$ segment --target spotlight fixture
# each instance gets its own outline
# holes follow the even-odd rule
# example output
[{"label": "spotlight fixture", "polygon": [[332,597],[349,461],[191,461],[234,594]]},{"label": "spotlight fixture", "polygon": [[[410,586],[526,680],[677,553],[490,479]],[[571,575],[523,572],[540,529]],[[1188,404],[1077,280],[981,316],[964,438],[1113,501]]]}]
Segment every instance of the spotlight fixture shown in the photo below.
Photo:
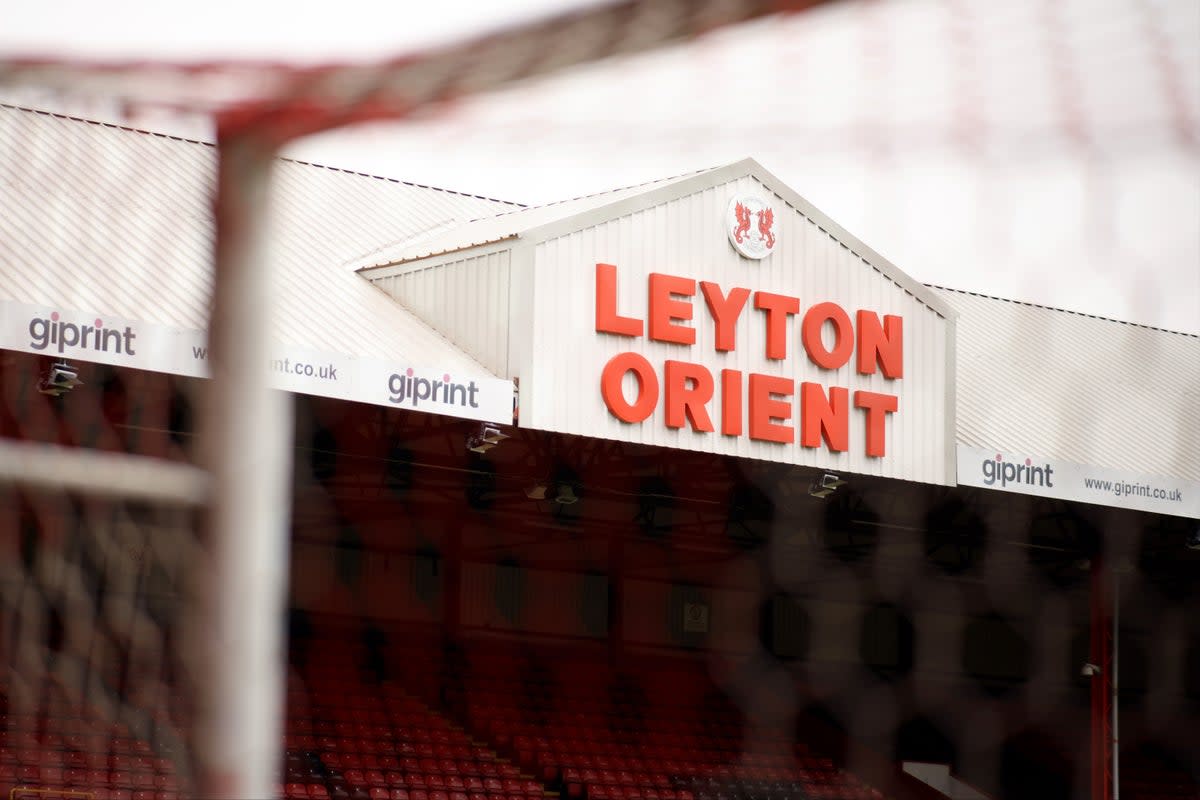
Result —
[{"label": "spotlight fixture", "polygon": [[578,502],[579,498],[575,493],[573,487],[568,484],[560,484],[554,501],[561,505],[572,505]]},{"label": "spotlight fixture", "polygon": [[1089,678],[1099,675],[1101,672],[1101,667],[1088,661],[1083,666],[1081,670],[1081,676]]},{"label": "spotlight fixture", "polygon": [[1186,540],[1186,547],[1193,550],[1200,550],[1200,523],[1199,525],[1189,533]]},{"label": "spotlight fixture", "polygon": [[536,501],[550,500],[561,506],[574,505],[580,500],[579,496],[575,491],[574,486],[568,483],[561,483],[553,481],[542,481],[527,487],[524,491],[526,498]]},{"label": "spotlight fixture", "polygon": [[814,497],[821,498],[826,498],[835,492],[837,488],[845,484],[846,482],[833,473],[824,473],[814,480],[809,489],[809,494]]},{"label": "spotlight fixture", "polygon": [[502,433],[497,425],[489,423],[481,423],[478,430],[468,435],[467,440],[467,449],[472,452],[482,454],[493,448],[509,435]]},{"label": "spotlight fixture", "polygon": [[38,389],[41,393],[56,397],[60,397],[68,392],[76,386],[84,384],[79,378],[77,370],[65,361],[60,361],[53,364],[44,378],[39,384]]}]

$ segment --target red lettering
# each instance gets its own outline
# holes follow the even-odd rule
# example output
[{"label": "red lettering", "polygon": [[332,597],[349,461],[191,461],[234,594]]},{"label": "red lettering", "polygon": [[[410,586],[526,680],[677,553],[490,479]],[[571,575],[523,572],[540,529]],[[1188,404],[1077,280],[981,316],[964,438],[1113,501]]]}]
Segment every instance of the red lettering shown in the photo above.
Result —
[{"label": "red lettering", "polygon": [[596,287],[595,308],[595,331],[630,337],[640,337],[643,332],[643,322],[639,319],[621,316],[617,312],[617,269],[613,264],[596,263],[595,289]]},{"label": "red lettering", "polygon": [[816,448],[820,446],[823,438],[830,451],[837,452],[844,452],[848,450],[849,426],[849,390],[842,387],[830,387],[828,399],[822,386],[812,382],[802,382],[801,387],[801,418],[802,422],[801,443],[804,447]]},{"label": "red lettering", "polygon": [[[818,366],[827,369],[838,369],[849,361],[854,347],[853,331],[850,318],[840,306],[831,302],[824,302],[813,305],[806,313],[802,323],[802,341],[811,361]],[[835,342],[832,350],[826,350],[822,337],[822,329],[826,321],[833,322],[835,333]]]},{"label": "red lettering", "polygon": [[786,359],[787,354],[787,321],[789,316],[798,313],[800,305],[799,298],[759,291],[755,293],[755,308],[766,312],[766,358],[778,360]]},{"label": "red lettering", "polygon": [[691,301],[676,299],[676,296],[694,296],[696,283],[693,279],[653,272],[649,277],[649,338],[664,342],[691,345],[695,343],[696,333],[692,327],[674,324],[672,320],[691,320],[693,313]]},{"label": "red lettering", "polygon": [[723,295],[718,284],[705,281],[700,284],[707,306],[715,324],[715,349],[719,351],[734,351],[736,344],[736,324],[750,294],[750,289],[736,287],[730,290],[727,296]]},{"label": "red lettering", "polygon": [[866,410],[866,455],[876,457],[886,456],[886,415],[898,411],[898,400],[897,396],[860,390],[855,392],[854,402],[856,407]]},{"label": "red lettering", "polygon": [[882,369],[883,375],[890,379],[898,379],[903,377],[903,318],[895,315],[886,315],[881,323],[878,313],[863,310],[857,310],[857,332],[858,338],[857,369],[860,374],[875,374],[877,363]]},{"label": "red lettering", "polygon": [[742,432],[742,371],[723,368],[721,372],[722,396],[722,434],[730,436],[740,436]]},{"label": "red lettering", "polygon": [[794,383],[786,378],[756,373],[751,373],[749,377],[749,435],[751,439],[789,444],[794,443],[794,428],[789,425],[777,424],[774,420],[790,420],[792,412],[792,403],[788,400],[775,399],[779,396],[791,397],[794,393]]},{"label": "red lettering", "polygon": [[695,431],[712,432],[714,428],[707,410],[707,404],[712,398],[714,387],[712,375],[707,368],[701,365],[682,361],[666,360],[665,365],[665,422],[668,427],[683,428],[686,419]]},{"label": "red lettering", "polygon": [[[651,415],[658,401],[659,389],[658,379],[649,361],[638,353],[626,352],[615,355],[606,363],[601,376],[601,390],[604,401],[610,412],[619,419],[628,423],[640,423]],[[622,385],[624,377],[627,372],[633,372],[637,381],[637,398],[633,404],[627,402],[624,395]]]}]

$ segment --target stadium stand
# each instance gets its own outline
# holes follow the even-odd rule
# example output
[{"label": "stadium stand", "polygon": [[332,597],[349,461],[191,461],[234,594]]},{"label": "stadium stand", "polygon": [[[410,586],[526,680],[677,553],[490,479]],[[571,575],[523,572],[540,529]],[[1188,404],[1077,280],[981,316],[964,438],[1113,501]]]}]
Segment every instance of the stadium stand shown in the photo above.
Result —
[{"label": "stadium stand", "polygon": [[21,790],[36,790],[41,797],[86,797],[92,800],[176,800],[180,797],[173,760],[157,755],[147,740],[133,735],[123,725],[108,725],[86,718],[48,713],[44,715],[6,714],[3,721],[5,731],[0,748],[0,787],[8,797],[18,797]]},{"label": "stadium stand", "polygon": [[[292,631],[285,756],[278,796],[290,800],[547,800],[876,800],[885,796],[804,740],[803,732],[747,730],[741,714],[707,675],[704,663],[677,656],[650,655],[622,668],[586,648],[489,639],[446,645],[434,631],[384,630],[331,617]],[[125,725],[99,722],[99,716],[49,706],[38,713],[10,713],[6,693],[0,752],[0,790],[9,796],[72,800],[182,800],[171,754],[176,733],[169,713],[141,735]],[[1132,800],[1175,800],[1198,797],[1195,784],[1169,756],[1144,748],[1129,752],[1122,770],[1121,795]]]},{"label": "stadium stand", "polygon": [[548,795],[595,800],[722,800],[735,797],[771,800],[796,797],[874,800],[883,795],[783,733],[745,731],[738,711],[715,688],[698,663],[676,657],[640,661],[636,671],[618,670],[588,654],[491,641],[447,648],[420,637],[398,636],[380,660],[369,635],[357,637],[326,623],[318,625],[309,648],[324,655],[317,664],[297,666],[297,684],[289,694],[288,751],[283,795],[292,798],[340,797],[403,800],[530,800]]}]

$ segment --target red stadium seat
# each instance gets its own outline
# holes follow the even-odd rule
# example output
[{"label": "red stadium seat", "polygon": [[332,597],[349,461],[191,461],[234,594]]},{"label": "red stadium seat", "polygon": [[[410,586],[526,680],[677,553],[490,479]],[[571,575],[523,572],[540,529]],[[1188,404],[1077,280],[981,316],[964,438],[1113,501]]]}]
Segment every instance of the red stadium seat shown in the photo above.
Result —
[{"label": "red stadium seat", "polygon": [[48,786],[55,787],[64,785],[65,781],[65,771],[62,767],[58,766],[44,764],[40,767],[41,775],[41,781]]}]

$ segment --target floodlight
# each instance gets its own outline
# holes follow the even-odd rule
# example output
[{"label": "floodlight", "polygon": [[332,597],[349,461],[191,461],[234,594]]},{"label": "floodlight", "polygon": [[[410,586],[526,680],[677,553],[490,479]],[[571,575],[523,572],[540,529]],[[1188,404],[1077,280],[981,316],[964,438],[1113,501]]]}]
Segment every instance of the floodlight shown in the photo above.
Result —
[{"label": "floodlight", "polygon": [[493,448],[508,436],[501,431],[497,425],[486,423],[481,423],[478,429],[467,436],[467,449],[472,452],[482,454]]},{"label": "floodlight", "polygon": [[76,386],[84,384],[79,378],[77,370],[64,360],[53,364],[46,375],[40,383],[38,389],[41,393],[57,397],[61,397]]},{"label": "floodlight", "polygon": [[834,493],[837,488],[847,483],[835,474],[831,473],[824,473],[815,479],[809,489],[809,494],[814,497],[821,498],[827,497]]},{"label": "floodlight", "polygon": [[1200,523],[1188,535],[1186,541],[1186,545],[1189,549],[1200,550]]}]

